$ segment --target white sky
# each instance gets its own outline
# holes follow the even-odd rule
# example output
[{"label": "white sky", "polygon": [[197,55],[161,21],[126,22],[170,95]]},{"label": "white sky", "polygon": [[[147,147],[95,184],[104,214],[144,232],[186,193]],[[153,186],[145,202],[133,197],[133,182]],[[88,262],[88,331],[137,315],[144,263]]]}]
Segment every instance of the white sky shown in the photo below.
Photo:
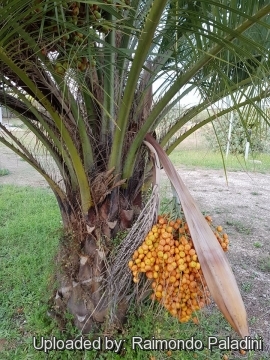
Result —
[{"label": "white sky", "polygon": [[[190,91],[185,97],[180,100],[180,106],[186,107],[189,106],[193,106],[199,103],[200,101],[200,96],[194,91]],[[157,92],[157,96],[161,95],[159,91],[158,91],[159,89],[162,85],[165,79],[163,76],[162,78],[161,78],[154,82],[153,87],[153,94],[156,90]],[[185,90],[185,86],[180,92],[180,93]]]}]

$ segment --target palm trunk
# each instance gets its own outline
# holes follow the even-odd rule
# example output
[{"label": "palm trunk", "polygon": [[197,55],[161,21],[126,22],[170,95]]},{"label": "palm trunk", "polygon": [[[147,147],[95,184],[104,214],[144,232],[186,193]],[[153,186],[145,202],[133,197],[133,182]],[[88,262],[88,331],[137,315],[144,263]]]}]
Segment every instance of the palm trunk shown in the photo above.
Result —
[{"label": "palm trunk", "polygon": [[102,203],[90,209],[88,219],[84,219],[83,215],[73,210],[68,203],[64,204],[58,199],[65,230],[57,258],[57,272],[56,277],[58,288],[54,297],[53,312],[57,318],[63,320],[63,316],[67,310],[74,316],[74,325],[84,333],[89,333],[97,330],[101,324],[122,328],[128,306],[127,300],[119,293],[119,300],[112,293],[110,283],[113,263],[112,259],[115,254],[116,243],[130,227],[142,206],[140,193],[131,206],[127,198],[125,199],[119,190],[115,189]]}]

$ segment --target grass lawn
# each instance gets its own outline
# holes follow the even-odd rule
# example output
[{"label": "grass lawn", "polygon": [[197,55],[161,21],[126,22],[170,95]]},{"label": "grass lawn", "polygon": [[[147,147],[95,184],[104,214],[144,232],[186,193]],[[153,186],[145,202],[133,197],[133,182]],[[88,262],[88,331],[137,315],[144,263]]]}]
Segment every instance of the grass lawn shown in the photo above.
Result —
[{"label": "grass lawn", "polygon": [[229,154],[228,158],[226,159],[224,154],[224,164],[220,152],[214,152],[204,148],[201,148],[197,150],[186,149],[181,147],[178,147],[170,154],[170,158],[175,166],[184,165],[190,167],[204,168],[219,169],[223,169],[225,163],[226,170],[231,171],[246,171],[251,172],[255,171],[259,172],[264,173],[270,172],[270,154],[254,154],[254,157],[250,153],[247,163],[245,160],[243,155],[235,155]]},{"label": "grass lawn", "polygon": [[[205,144],[200,139],[198,148],[191,147],[183,143],[174,149],[170,156],[170,158],[174,165],[178,166],[182,165],[190,167],[217,169],[223,169],[225,164],[225,166],[228,171],[245,171],[252,172],[254,171],[264,173],[270,172],[270,154],[266,153],[249,153],[248,161],[245,161],[243,154],[235,155],[229,154],[227,160],[224,153],[222,158],[221,152],[215,152],[207,148]],[[20,139],[24,145],[35,151],[35,154],[49,156],[43,146],[40,145],[37,141],[35,135],[26,131],[22,131],[19,127],[19,130],[13,130],[14,134]],[[0,175],[5,175],[6,169],[0,169]],[[0,148],[5,146],[0,142]],[[2,170],[3,174],[1,174]]]},{"label": "grass lawn", "polygon": [[195,351],[172,351],[174,352],[131,349],[131,336],[140,336],[144,339],[155,337],[157,339],[191,339],[192,336],[206,345],[208,336],[216,336],[220,338],[231,335],[237,337],[214,306],[203,310],[198,315],[200,322],[197,326],[193,323],[181,324],[158,306],[153,304],[148,300],[144,303],[131,307],[125,331],[120,335],[116,333],[110,335],[115,339],[125,339],[125,349],[119,355],[112,352],[100,352],[92,350],[84,351],[52,351],[47,354],[34,349],[32,339],[35,335],[39,340],[42,335],[48,339],[52,336],[62,339],[73,339],[80,334],[69,325],[64,332],[60,332],[54,322],[47,314],[47,301],[52,293],[53,287],[54,256],[56,252],[61,231],[60,217],[56,202],[51,192],[45,189],[9,186],[0,186],[0,306],[0,360],[55,359],[59,360],[72,359],[110,359],[114,360],[121,359],[157,360],[166,359],[191,360],[216,360],[225,359],[224,354],[230,356],[230,351],[221,352],[215,348],[212,353],[206,348]]}]

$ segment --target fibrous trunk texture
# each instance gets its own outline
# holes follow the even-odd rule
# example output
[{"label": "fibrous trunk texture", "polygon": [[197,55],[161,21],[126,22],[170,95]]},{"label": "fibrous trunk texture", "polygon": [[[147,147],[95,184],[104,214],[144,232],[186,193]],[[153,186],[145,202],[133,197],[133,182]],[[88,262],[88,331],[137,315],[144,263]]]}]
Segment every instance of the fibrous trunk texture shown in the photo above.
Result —
[{"label": "fibrous trunk texture", "polygon": [[[57,258],[57,285],[58,289],[54,298],[53,313],[58,320],[62,318],[65,312],[69,311],[74,317],[74,325],[84,333],[92,333],[99,329],[101,324],[106,323],[107,327],[122,328],[128,305],[128,299],[120,290],[118,299],[114,290],[117,285],[112,278],[114,261],[117,257],[116,249],[123,244],[123,240],[140,212],[142,206],[141,195],[137,196],[133,203],[128,202],[117,188],[100,204],[90,209],[88,219],[83,219],[80,213],[76,216],[75,212],[67,213],[67,204],[60,204],[65,230]],[[128,275],[127,282],[131,282]]]}]

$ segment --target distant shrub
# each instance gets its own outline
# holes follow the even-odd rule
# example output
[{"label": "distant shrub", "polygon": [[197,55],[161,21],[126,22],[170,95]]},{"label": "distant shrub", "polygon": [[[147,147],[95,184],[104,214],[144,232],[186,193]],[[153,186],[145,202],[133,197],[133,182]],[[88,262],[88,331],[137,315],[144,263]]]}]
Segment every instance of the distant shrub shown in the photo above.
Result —
[{"label": "distant shrub", "polygon": [[[266,129],[262,130],[257,128],[251,124],[247,125],[247,128],[244,127],[238,115],[236,114],[233,119],[231,136],[230,141],[230,145],[229,152],[235,154],[244,154],[247,141],[251,142],[250,143],[250,150],[257,153],[260,152],[270,152],[270,139]],[[216,120],[213,123],[215,130],[215,132],[212,126],[206,126],[204,130],[204,136],[209,147],[214,151],[220,151],[220,147],[224,153],[226,152],[228,140],[229,126],[230,122],[229,122],[228,118],[223,117]]]}]

